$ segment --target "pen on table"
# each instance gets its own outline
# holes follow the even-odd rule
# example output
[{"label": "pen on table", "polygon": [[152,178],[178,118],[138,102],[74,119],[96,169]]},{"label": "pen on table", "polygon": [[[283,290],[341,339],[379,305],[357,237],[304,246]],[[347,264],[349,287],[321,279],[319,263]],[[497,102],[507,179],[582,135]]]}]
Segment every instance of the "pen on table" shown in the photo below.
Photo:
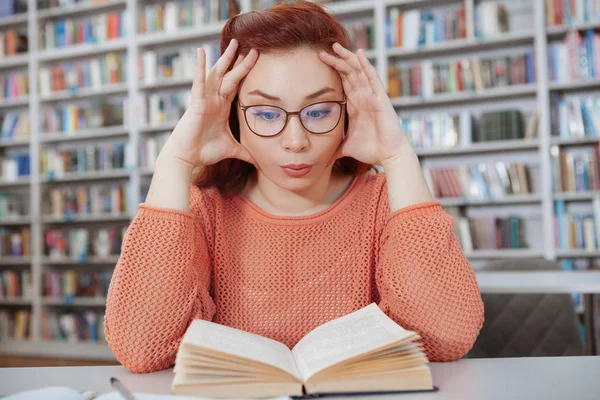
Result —
[{"label": "pen on table", "polygon": [[136,399],[132,393],[124,386],[122,382],[115,377],[111,377],[110,380],[111,386],[117,390],[123,397],[124,399],[129,400],[136,400]]}]

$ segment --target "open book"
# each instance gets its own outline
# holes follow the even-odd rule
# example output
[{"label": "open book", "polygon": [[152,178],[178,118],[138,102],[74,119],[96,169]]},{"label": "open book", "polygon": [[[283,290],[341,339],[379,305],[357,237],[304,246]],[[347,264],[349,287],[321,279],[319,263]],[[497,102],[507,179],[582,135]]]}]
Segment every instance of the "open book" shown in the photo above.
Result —
[{"label": "open book", "polygon": [[194,320],[186,331],[177,353],[171,390],[175,394],[180,394],[224,398],[320,395],[337,393],[421,391],[434,390],[431,373],[427,359],[420,344],[414,341],[420,338],[417,333],[405,330],[388,317],[376,304],[372,303],[364,308],[319,326],[302,338],[291,351],[284,344],[261,336],[203,320]]}]

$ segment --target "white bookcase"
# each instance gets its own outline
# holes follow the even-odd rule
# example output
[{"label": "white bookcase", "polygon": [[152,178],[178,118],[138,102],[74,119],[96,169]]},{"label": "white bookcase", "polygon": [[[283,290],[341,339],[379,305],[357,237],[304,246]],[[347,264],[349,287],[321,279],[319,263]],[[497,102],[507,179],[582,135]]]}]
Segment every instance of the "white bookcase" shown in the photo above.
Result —
[{"label": "white bookcase", "polygon": [[[30,178],[13,182],[0,182],[0,190],[19,188],[29,190],[31,200],[30,215],[22,219],[0,221],[0,226],[29,225],[32,233],[32,256],[27,258],[0,257],[0,270],[7,268],[31,268],[33,280],[32,299],[0,299],[0,307],[30,306],[32,314],[32,332],[28,341],[0,340],[0,354],[12,354],[114,360],[114,356],[106,344],[50,342],[41,339],[41,312],[47,307],[68,307],[103,308],[105,299],[76,299],[70,306],[42,296],[42,275],[45,268],[67,266],[81,269],[114,266],[118,257],[101,258],[90,257],[85,264],[75,264],[69,260],[57,260],[44,257],[43,230],[49,224],[126,224],[133,216],[139,202],[141,185],[150,179],[152,171],[147,168],[135,167],[124,170],[67,175],[58,182],[124,181],[130,185],[128,214],[104,216],[76,216],[68,221],[41,215],[41,196],[48,181],[41,177],[37,162],[42,147],[70,142],[93,143],[120,138],[129,141],[135,150],[145,135],[173,130],[174,122],[149,127],[135,117],[135,112],[128,112],[125,126],[80,131],[76,136],[38,135],[40,106],[47,102],[121,94],[130,101],[149,91],[190,88],[191,79],[182,79],[145,85],[136,79],[137,67],[133,60],[146,49],[159,49],[181,43],[197,43],[218,39],[223,22],[172,33],[138,34],[133,27],[137,27],[138,9],[146,0],[110,0],[105,3],[84,3],[73,7],[48,10],[36,10],[36,0],[29,0],[28,13],[0,19],[0,29],[16,26],[28,26],[29,54],[0,59],[0,73],[17,68],[28,71],[30,94],[26,98],[6,101],[0,100],[0,112],[10,109],[28,109],[32,131],[31,138],[0,143],[1,148],[25,148],[29,150],[32,162]],[[474,144],[468,147],[428,150],[416,149],[424,165],[446,164],[465,160],[494,159],[506,157],[511,160],[536,159],[535,194],[515,196],[499,201],[468,202],[460,199],[443,199],[443,205],[463,207],[483,213],[496,212],[516,212],[538,216],[538,229],[533,233],[535,246],[530,249],[480,250],[466,254],[474,265],[494,259],[546,258],[552,260],[571,257],[600,258],[600,251],[557,251],[554,246],[553,231],[553,200],[560,199],[582,202],[591,201],[592,193],[552,194],[550,148],[551,144],[578,144],[580,140],[560,140],[550,136],[549,96],[552,91],[600,90],[600,80],[565,85],[548,83],[546,62],[548,41],[567,32],[569,28],[545,26],[545,0],[503,0],[510,14],[511,32],[492,39],[482,40],[475,38],[473,24],[474,0],[358,0],[328,4],[327,8],[341,19],[374,20],[376,48],[367,52],[387,86],[387,67],[392,62],[442,58],[482,52],[505,52],[509,49],[530,46],[535,47],[537,84],[500,88],[477,93],[462,93],[436,96],[432,98],[393,98],[392,102],[400,115],[438,110],[485,107],[516,103],[530,102],[539,112],[538,138],[530,141],[510,141]],[[467,13],[467,38],[413,51],[385,48],[385,21],[391,7],[410,9],[464,3]],[[38,73],[40,66],[51,62],[104,54],[111,51],[123,51],[128,54],[127,83],[108,87],[100,91],[81,90],[76,93],[60,93],[42,97],[38,94]],[[49,18],[84,15],[126,9],[127,37],[100,45],[81,45],[55,50],[38,50],[38,32],[41,21]],[[477,273],[478,279],[483,292],[563,292],[600,293],[600,271],[553,273]],[[241,0],[242,13],[251,10],[253,0]],[[600,24],[579,27],[600,28]],[[136,151],[134,155],[134,165],[138,165]]]}]

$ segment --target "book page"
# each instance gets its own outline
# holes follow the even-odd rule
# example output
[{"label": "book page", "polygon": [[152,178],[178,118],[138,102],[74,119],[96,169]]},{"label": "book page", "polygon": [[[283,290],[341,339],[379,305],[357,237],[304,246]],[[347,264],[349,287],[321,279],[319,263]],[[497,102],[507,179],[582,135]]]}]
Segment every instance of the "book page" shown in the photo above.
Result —
[{"label": "book page", "polygon": [[226,326],[203,320],[198,319],[193,321],[183,337],[182,344],[187,344],[209,349],[267,364],[275,367],[287,372],[300,380],[300,375],[292,355],[288,347],[281,343],[265,337]]},{"label": "book page", "polygon": [[299,341],[292,351],[302,377],[305,382],[312,376],[322,370],[352,357],[363,354],[411,337],[416,333],[403,329],[392,320],[373,302],[372,304],[350,314],[323,324],[307,334],[304,338]]}]

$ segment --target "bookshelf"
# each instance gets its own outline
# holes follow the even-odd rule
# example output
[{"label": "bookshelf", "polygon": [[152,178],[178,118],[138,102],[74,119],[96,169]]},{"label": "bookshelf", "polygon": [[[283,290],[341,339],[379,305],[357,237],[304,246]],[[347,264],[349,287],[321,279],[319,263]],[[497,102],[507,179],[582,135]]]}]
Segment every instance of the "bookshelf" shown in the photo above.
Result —
[{"label": "bookshelf", "polygon": [[[28,227],[31,234],[31,257],[0,256],[0,271],[31,272],[31,298],[0,298],[0,310],[26,310],[30,311],[31,331],[27,340],[4,339],[0,341],[0,354],[11,354],[113,360],[113,356],[106,344],[82,341],[71,342],[43,338],[42,316],[44,312],[79,310],[101,312],[106,301],[102,295],[71,298],[49,297],[44,294],[44,274],[49,271],[100,272],[110,270],[118,260],[118,254],[90,255],[82,259],[62,255],[48,256],[45,251],[45,230],[116,227],[123,228],[132,218],[152,175],[152,168],[140,164],[139,149],[148,139],[172,130],[178,119],[172,118],[149,124],[149,119],[136,117],[137,102],[152,95],[187,90],[192,82],[190,76],[158,77],[151,82],[131,78],[138,76],[138,65],[128,61],[123,73],[128,79],[98,87],[86,87],[42,94],[38,77],[41,68],[82,60],[90,60],[110,54],[121,54],[134,61],[150,51],[160,54],[168,49],[203,45],[217,42],[224,22],[211,22],[164,32],[139,33],[137,29],[143,6],[157,3],[147,0],[109,0],[103,3],[87,1],[65,7],[37,10],[37,0],[27,0],[28,12],[0,19],[0,32],[14,27],[27,28],[28,53],[0,58],[0,73],[19,72],[28,74],[29,94],[0,102],[0,112],[28,111],[31,136],[0,140],[0,154],[10,154],[14,151],[28,151],[32,160],[39,160],[46,149],[72,149],[78,146],[127,142],[130,148],[123,168],[81,172],[66,172],[59,177],[45,174],[35,161],[28,177],[0,181],[0,191],[23,191],[32,199],[44,199],[44,194],[54,187],[75,188],[84,185],[128,185],[125,211],[60,216],[46,215],[41,201],[31,201],[26,215],[0,219],[0,228]],[[551,96],[600,91],[600,78],[565,83],[549,81],[546,61],[549,45],[573,30],[600,29],[600,23],[577,24],[573,27],[546,26],[545,0],[500,0],[508,10],[510,30],[491,37],[477,37],[474,21],[477,0],[356,0],[331,3],[325,6],[344,22],[371,23],[376,45],[365,52],[383,78],[388,77],[388,67],[398,64],[444,61],[481,54],[495,56],[534,50],[536,82],[478,90],[420,96],[393,97],[392,102],[400,117],[438,113],[452,113],[467,109],[480,113],[511,107],[539,111],[537,135],[529,140],[517,139],[474,143],[469,141],[450,147],[415,148],[425,168],[494,161],[519,162],[526,160],[531,166],[533,191],[490,199],[454,197],[441,199],[443,206],[456,209],[475,218],[493,214],[504,217],[513,213],[534,217],[535,223],[528,237],[534,245],[527,248],[475,249],[466,253],[474,268],[490,260],[540,258],[554,260],[600,258],[600,250],[557,249],[554,242],[554,202],[558,200],[589,205],[600,191],[553,193],[551,147],[572,148],[599,143],[596,137],[551,137]],[[409,49],[387,45],[386,21],[394,7],[402,12],[463,5],[466,24],[463,37]],[[476,272],[483,293],[520,292],[600,293],[600,276],[596,271],[540,272],[526,274],[503,272]],[[126,27],[122,36],[97,44],[77,44],[48,50],[40,49],[40,32],[44,24],[62,19],[85,19],[97,14],[123,12],[121,23]],[[66,134],[40,132],[45,106],[98,101],[107,98],[126,99],[122,124],[75,129]],[[254,0],[239,0],[241,12],[248,12],[258,2]]]}]

